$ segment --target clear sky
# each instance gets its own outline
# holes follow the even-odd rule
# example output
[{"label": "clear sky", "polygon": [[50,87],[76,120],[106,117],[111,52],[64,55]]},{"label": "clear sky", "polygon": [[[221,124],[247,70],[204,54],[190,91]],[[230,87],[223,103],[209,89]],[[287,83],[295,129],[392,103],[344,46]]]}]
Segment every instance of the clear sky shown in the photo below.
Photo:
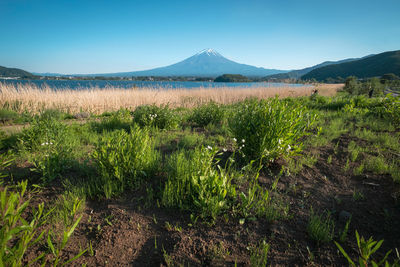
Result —
[{"label": "clear sky", "polygon": [[205,48],[212,48],[231,60],[260,67],[284,69],[297,69],[317,64],[323,61],[365,56],[369,54],[400,49],[400,0],[392,0],[225,0],[184,0],[180,1],[166,0],[153,1],[149,0],[125,1],[119,0],[97,1],[81,0],[0,0],[0,66],[21,68],[33,72],[78,73],[104,73],[141,70],[173,64],[190,56]]}]

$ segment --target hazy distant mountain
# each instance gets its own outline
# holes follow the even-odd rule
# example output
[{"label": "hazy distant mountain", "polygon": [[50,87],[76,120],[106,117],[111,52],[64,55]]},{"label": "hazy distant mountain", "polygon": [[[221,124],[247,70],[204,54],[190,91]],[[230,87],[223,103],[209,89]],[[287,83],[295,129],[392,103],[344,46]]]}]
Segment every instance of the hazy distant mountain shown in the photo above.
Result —
[{"label": "hazy distant mountain", "polygon": [[72,76],[74,75],[69,75],[57,73],[48,73],[50,72],[44,73],[40,73],[32,72],[32,74],[40,76],[47,76],[52,77],[61,76],[59,77],[64,76]]},{"label": "hazy distant mountain", "polygon": [[206,49],[180,62],[164,67],[141,71],[105,74],[96,74],[103,76],[178,76],[200,76],[215,77],[224,74],[239,74],[247,76],[264,76],[279,73],[283,73],[288,71],[261,68],[249,65],[237,63],[226,58],[217,52],[211,49]]},{"label": "hazy distant mountain", "polygon": [[13,68],[9,68],[0,66],[0,77],[31,77],[34,75],[30,73],[21,69]]},{"label": "hazy distant mountain", "polygon": [[398,76],[400,75],[400,50],[387,52],[371,56],[368,56],[358,60],[337,64],[321,67],[313,70],[306,74],[300,78],[304,80],[315,79],[319,81],[323,81],[329,78],[334,78],[340,77],[345,78],[349,76],[355,76],[359,78],[365,78],[381,76],[388,73],[393,73]]},{"label": "hazy distant mountain", "polygon": [[[309,67],[303,69],[295,70],[290,71],[286,73],[275,74],[264,77],[267,79],[277,79],[281,80],[286,79],[298,79],[304,75],[315,69],[330,65],[343,63],[350,62],[361,59],[359,58],[348,58],[350,59],[346,59],[337,61],[326,61],[322,63]],[[362,58],[366,58],[371,56],[373,55],[368,56]]]}]

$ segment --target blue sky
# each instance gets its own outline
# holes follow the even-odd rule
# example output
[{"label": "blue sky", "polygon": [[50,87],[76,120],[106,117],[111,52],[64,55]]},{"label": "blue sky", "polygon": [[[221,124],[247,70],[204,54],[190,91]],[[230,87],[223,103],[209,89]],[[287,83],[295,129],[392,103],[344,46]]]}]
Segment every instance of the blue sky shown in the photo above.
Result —
[{"label": "blue sky", "polygon": [[166,0],[162,1],[140,0],[135,1],[36,0],[0,0],[0,66],[15,67],[34,72],[79,73],[104,73],[141,70],[168,65],[184,59],[205,48],[212,48],[231,60],[265,68],[294,69],[306,67],[328,60],[337,60],[352,57],[359,57],[374,53],[400,49],[400,0],[394,0],[345,0],[326,1],[322,0],[293,0],[269,1],[249,0],[245,1],[233,0],[188,0],[180,1]]}]

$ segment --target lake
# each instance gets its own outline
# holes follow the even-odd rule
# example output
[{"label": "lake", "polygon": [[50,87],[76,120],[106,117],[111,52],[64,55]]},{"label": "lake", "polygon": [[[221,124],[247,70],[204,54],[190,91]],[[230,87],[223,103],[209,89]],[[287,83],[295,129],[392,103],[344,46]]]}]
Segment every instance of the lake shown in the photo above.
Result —
[{"label": "lake", "polygon": [[178,89],[180,88],[185,89],[208,88],[230,87],[234,88],[236,87],[241,88],[246,87],[250,88],[263,87],[301,87],[305,86],[309,87],[310,85],[297,84],[279,83],[256,82],[246,83],[222,83],[206,82],[184,81],[130,81],[122,80],[124,81],[112,80],[32,80],[10,79],[0,79],[1,83],[17,85],[18,84],[32,84],[41,88],[44,87],[49,87],[56,90],[68,89],[83,90],[93,88],[99,88],[103,89],[112,87],[117,88],[123,88],[130,89],[134,87],[141,88],[168,89]]}]

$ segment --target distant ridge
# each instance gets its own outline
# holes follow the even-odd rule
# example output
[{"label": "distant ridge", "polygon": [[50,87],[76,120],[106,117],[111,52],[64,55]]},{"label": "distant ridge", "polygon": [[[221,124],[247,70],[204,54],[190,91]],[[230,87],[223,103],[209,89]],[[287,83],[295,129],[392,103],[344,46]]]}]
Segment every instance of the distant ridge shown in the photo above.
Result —
[{"label": "distant ridge", "polygon": [[309,72],[301,77],[301,79],[306,80],[315,79],[318,81],[324,81],[329,78],[335,79],[339,77],[345,78],[349,76],[355,76],[359,78],[363,78],[378,77],[388,73],[393,73],[398,76],[400,75],[400,50],[395,51],[391,51],[378,54],[362,58],[361,59],[343,63],[330,65],[317,68]]},{"label": "distant ridge", "polygon": [[16,68],[9,68],[1,66],[0,67],[0,77],[20,77],[22,78],[31,77],[35,76],[33,74],[24,70]]},{"label": "distant ridge", "polygon": [[239,74],[247,76],[255,76],[260,77],[273,74],[286,72],[288,71],[273,69],[267,69],[244,64],[237,63],[224,57],[213,49],[205,49],[186,59],[177,63],[164,67],[141,71],[114,73],[90,75],[93,76],[116,76],[120,77],[133,76],[189,76],[212,77],[216,77],[225,74]]},{"label": "distant ridge", "polygon": [[[265,79],[275,79],[279,80],[290,79],[298,79],[302,77],[304,75],[315,69],[330,65],[343,63],[355,61],[361,59],[361,58],[348,58],[350,59],[345,59],[337,61],[326,61],[322,63],[309,67],[302,69],[289,71],[289,72],[277,74],[270,75],[265,77]],[[369,57],[374,55],[369,55],[363,58],[366,58]]]}]

